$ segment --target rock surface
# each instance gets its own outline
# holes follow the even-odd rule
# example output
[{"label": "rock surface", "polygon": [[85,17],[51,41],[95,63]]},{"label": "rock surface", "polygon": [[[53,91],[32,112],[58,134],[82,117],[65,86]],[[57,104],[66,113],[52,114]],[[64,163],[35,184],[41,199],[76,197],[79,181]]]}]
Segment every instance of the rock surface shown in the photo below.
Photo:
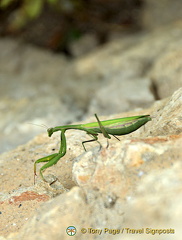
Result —
[{"label": "rock surface", "polygon": [[181,19],[182,11],[182,4],[181,0],[172,1],[168,0],[157,1],[149,0],[145,0],[144,3],[144,8],[143,15],[141,19],[143,23],[142,25],[147,29],[155,29],[159,27],[164,26],[173,22],[173,23],[178,21]]},{"label": "rock surface", "polygon": [[182,82],[180,70],[181,62],[181,55],[182,23],[180,22],[162,28],[149,33],[140,33],[133,36],[127,36],[112,42],[84,57],[80,57],[74,61],[70,61],[62,56],[55,55],[9,39],[0,39],[0,81],[2,88],[0,88],[0,110],[3,117],[0,118],[0,152],[8,151],[14,147],[24,143],[44,130],[41,128],[30,124],[44,124],[49,127],[82,120],[96,112],[100,115],[106,115],[119,113],[137,108],[147,108],[157,99],[161,99],[172,95],[175,90],[182,86]]},{"label": "rock surface", "polygon": [[[33,162],[42,155],[47,155],[56,151],[59,144],[59,134],[49,139],[43,134],[38,136],[27,144],[23,145],[12,151],[1,155],[1,183],[0,187],[1,197],[1,233],[8,240],[24,239],[47,240],[70,239],[66,232],[67,227],[72,226],[76,227],[77,232],[73,239],[121,239],[121,236],[128,239],[150,239],[154,236],[163,240],[178,239],[181,233],[180,218],[181,206],[182,166],[181,162],[182,156],[182,89],[179,89],[169,98],[156,102],[151,108],[137,112],[137,114],[151,114],[152,120],[143,127],[129,135],[121,136],[120,141],[111,138],[108,148],[104,147],[108,144],[103,136],[99,139],[103,147],[100,151],[97,143],[87,145],[88,151],[84,152],[80,142],[87,138],[84,132],[76,131],[67,131],[67,154],[54,166],[48,169],[44,173],[45,178],[50,179],[55,175],[59,180],[51,186],[43,182],[38,175],[36,179],[36,185],[33,185]],[[124,115],[136,115],[135,111]],[[117,115],[111,118],[121,117]],[[152,229],[157,229],[158,233]]]},{"label": "rock surface", "polygon": [[[72,62],[62,56],[55,55],[8,39],[0,39],[0,84],[0,109],[1,113],[0,124],[0,151],[5,153],[0,154],[0,236],[0,240],[47,240],[70,239],[66,232],[67,227],[72,226],[76,227],[78,233],[72,238],[82,240],[102,239],[106,240],[115,239],[142,239],[179,240],[182,234],[181,226],[182,150],[182,97],[181,56],[182,22],[180,21],[148,33],[142,33],[120,39],[112,42],[84,57],[79,58]],[[67,147],[67,153],[58,163],[45,171],[44,175],[48,182],[58,179],[51,186],[41,180],[38,169],[43,165],[38,164],[36,181],[34,186],[33,164],[35,160],[58,151],[60,144],[59,132],[48,138],[46,131],[38,136],[38,128],[28,123],[56,126],[75,123],[84,119],[83,123],[96,121],[92,114],[96,112],[101,120],[147,114],[151,114],[152,120],[132,134],[119,137],[120,141],[114,138],[110,140],[107,148],[107,140],[101,135],[99,140],[103,147],[100,151],[97,142],[87,144],[87,152],[84,152],[81,142],[89,139],[85,132],[77,131],[66,131]],[[30,139],[28,143],[21,145]]]}]

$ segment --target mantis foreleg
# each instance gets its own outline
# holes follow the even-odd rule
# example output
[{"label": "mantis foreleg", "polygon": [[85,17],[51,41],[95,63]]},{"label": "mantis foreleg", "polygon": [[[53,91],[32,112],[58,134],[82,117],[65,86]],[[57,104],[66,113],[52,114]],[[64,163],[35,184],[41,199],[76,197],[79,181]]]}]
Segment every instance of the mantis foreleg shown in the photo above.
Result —
[{"label": "mantis foreleg", "polygon": [[[41,158],[36,161],[35,160],[34,167],[34,185],[35,183],[35,176],[37,175],[36,172],[36,164],[42,162],[47,162],[51,161],[54,157],[56,157],[58,153],[54,153],[54,154]],[[42,180],[45,180],[42,175],[41,170],[40,168],[40,173],[42,178],[44,179]],[[43,166],[44,167],[46,164]]]},{"label": "mantis foreleg", "polygon": [[46,181],[42,173],[45,169],[50,167],[58,162],[60,158],[64,156],[66,153],[66,145],[65,130],[62,130],[61,133],[61,144],[60,148],[59,153],[57,153],[41,158],[36,161],[35,160],[34,167],[34,184],[35,182],[36,168],[36,164],[42,162],[47,162],[46,164],[41,167],[39,171],[40,171],[40,175],[44,181]]}]

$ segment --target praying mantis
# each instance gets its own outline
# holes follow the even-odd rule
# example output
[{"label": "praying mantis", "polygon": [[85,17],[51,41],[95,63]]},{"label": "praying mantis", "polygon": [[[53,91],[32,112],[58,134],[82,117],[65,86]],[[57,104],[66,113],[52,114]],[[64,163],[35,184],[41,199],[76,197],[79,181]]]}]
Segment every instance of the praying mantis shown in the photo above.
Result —
[{"label": "praying mantis", "polygon": [[98,134],[103,134],[104,138],[111,139],[111,135],[115,137],[115,138],[119,140],[116,136],[117,135],[118,136],[125,135],[137,130],[139,128],[148,122],[152,120],[150,116],[151,115],[142,115],[122,118],[112,119],[110,120],[100,121],[96,113],[95,115],[97,122],[88,123],[84,124],[71,125],[57,126],[52,128],[48,128],[47,131],[49,137],[51,137],[53,133],[59,131],[61,132],[60,137],[61,141],[60,148],[58,153],[55,153],[45,157],[43,157],[35,161],[34,166],[34,182],[35,184],[36,169],[36,165],[39,163],[44,162],[48,162],[42,166],[39,171],[40,175],[43,180],[43,181],[48,182],[47,181],[44,177],[42,172],[46,169],[56,164],[66,153],[66,145],[67,147],[65,134],[66,130],[68,130],[72,129],[84,131],[89,135],[93,138],[92,139],[85,141],[82,142],[82,145],[85,151],[86,151],[85,145],[83,144],[90,142],[96,141],[100,144],[100,148],[101,148],[101,144],[98,140]]}]

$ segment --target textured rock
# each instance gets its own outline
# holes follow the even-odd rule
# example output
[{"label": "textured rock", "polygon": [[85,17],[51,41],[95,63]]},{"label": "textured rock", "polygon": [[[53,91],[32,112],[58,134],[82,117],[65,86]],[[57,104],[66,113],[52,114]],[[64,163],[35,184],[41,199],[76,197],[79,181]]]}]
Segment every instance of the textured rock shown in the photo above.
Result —
[{"label": "textured rock", "polygon": [[149,0],[145,0],[144,5],[143,14],[142,18],[143,26],[144,27],[148,29],[154,29],[165,25],[168,24],[179,21],[181,19],[182,11],[182,2],[179,0],[173,1],[167,0],[157,1]]},{"label": "textured rock", "polygon": [[[10,143],[14,146],[18,144],[17,148],[11,151],[0,155],[0,235],[4,236],[7,240],[26,239],[71,239],[66,233],[67,226],[76,226],[77,232],[74,239],[84,240],[101,239],[150,239],[159,238],[163,240],[180,239],[181,235],[181,199],[182,167],[181,163],[182,155],[182,94],[180,72],[181,40],[182,34],[180,22],[148,34],[141,34],[119,40],[109,44],[96,52],[72,62],[66,60],[52,54],[42,52],[20,44],[14,44],[10,41],[2,41],[0,60],[0,80],[3,87],[0,91],[0,108],[2,115],[0,120],[1,132],[0,138],[3,149],[8,149]],[[57,178],[58,180],[52,185],[42,182],[38,171],[42,164],[37,165],[36,185],[33,185],[33,163],[37,159],[58,151],[60,146],[60,136],[58,131],[50,139],[46,133],[37,136],[25,145],[19,145],[25,135],[31,138],[34,127],[26,122],[50,125],[59,125],[68,124],[79,119],[85,112],[90,115],[96,112],[101,120],[115,118],[146,114],[151,114],[152,120],[132,134],[119,137],[121,142],[114,138],[110,139],[108,149],[106,140],[102,135],[98,138],[103,147],[99,152],[98,142],[86,144],[87,152],[84,152],[81,142],[90,139],[88,135],[80,131],[66,131],[67,147],[67,153],[58,163],[45,171],[44,176],[50,182]],[[146,228],[165,229],[174,229],[174,233],[146,233]],[[162,98],[166,96],[170,97],[155,102],[152,106],[142,111],[140,107],[146,107],[153,102],[155,98]],[[96,120],[93,116],[83,122],[91,122]],[[134,107],[135,111],[121,113]],[[87,229],[85,234],[81,232],[81,228]],[[127,229],[134,229],[134,233],[129,233]],[[148,89],[153,88],[153,92]]]},{"label": "textured rock", "polygon": [[[179,89],[169,98],[157,102],[149,109],[138,112],[131,112],[130,115],[146,114],[148,113],[155,117],[143,127],[129,135],[121,136],[119,141],[113,138],[109,141],[109,147],[105,148],[107,141],[102,135],[99,140],[104,147],[99,151],[98,142],[87,144],[87,153],[82,150],[81,142],[88,138],[83,131],[70,131],[66,133],[68,145],[66,155],[54,166],[48,169],[44,173],[45,178],[49,179],[56,176],[58,180],[52,187],[42,181],[38,173],[36,180],[36,185],[33,185],[33,162],[42,155],[46,155],[57,150],[59,143],[59,134],[47,139],[46,134],[38,136],[29,143],[1,156],[1,175],[0,196],[2,225],[1,232],[8,240],[25,239],[68,239],[66,232],[67,226],[76,226],[77,232],[74,239],[121,239],[121,234],[126,239],[130,239],[132,234],[132,239],[138,239],[138,233],[129,233],[127,229],[141,230],[140,239],[150,239],[155,236],[147,229],[171,229],[176,233],[161,233],[160,238],[166,240],[172,238],[177,240],[182,233],[180,228],[181,196],[180,192],[182,181],[182,153],[181,148],[182,144],[181,117],[181,103],[182,89]],[[82,228],[86,229],[86,234],[82,233]],[[122,116],[110,116],[111,118],[122,117]],[[155,237],[160,235],[156,232]],[[13,214],[13,218],[8,217]]]},{"label": "textured rock", "polygon": [[182,85],[182,76],[181,78],[182,72],[182,66],[181,59],[182,55],[181,46],[177,45],[174,49],[174,46],[172,49],[170,48],[167,49],[164,54],[161,54],[161,55],[155,63],[152,69],[151,70],[150,77],[155,85],[157,90],[157,94],[160,99],[167,97],[174,93],[174,89],[179,89]]},{"label": "textured rock", "polygon": [[92,99],[89,111],[90,114],[94,114],[96,112],[102,112],[103,114],[107,114],[108,109],[110,113],[114,114],[115,112],[119,112],[122,107],[122,111],[127,111],[127,110],[132,108],[136,108],[139,106],[144,108],[149,107],[152,102],[154,101],[154,97],[151,93],[150,88],[151,83],[149,78],[143,79],[142,78],[136,79],[126,79],[126,81],[122,80],[121,81],[121,76],[115,76],[112,78],[112,82],[110,82],[97,91],[95,98]]},{"label": "textured rock", "polygon": [[[119,205],[119,201],[112,204],[112,207],[108,207],[105,202],[108,202],[107,196],[102,196],[98,191],[94,192],[90,191],[85,194],[84,191],[77,187],[72,189],[69,193],[57,197],[53,200],[48,202],[41,208],[37,212],[37,213],[25,227],[21,234],[18,237],[23,240],[24,239],[41,239],[51,239],[55,240],[60,239],[68,239],[68,235],[66,233],[66,228],[71,225],[75,226],[78,230],[75,239],[84,239],[85,237],[81,232],[79,228],[82,226],[88,229],[91,225],[94,228],[103,228],[107,224],[112,227],[115,227],[115,223],[116,219],[118,223],[117,226],[119,229],[122,225],[123,219],[123,213]],[[93,239],[93,236],[91,236],[87,239]]]},{"label": "textured rock", "polygon": [[180,21],[177,23],[149,33],[142,33],[126,37],[110,43],[104,46],[91,54],[79,58],[72,62],[67,60],[62,56],[55,55],[26,45],[21,42],[16,42],[5,38],[0,40],[0,83],[2,87],[0,90],[0,109],[3,117],[0,118],[0,152],[7,151],[18,145],[22,144],[31,139],[44,129],[34,126],[27,123],[44,124],[50,127],[56,125],[61,125],[80,120],[96,112],[100,115],[106,115],[119,113],[137,108],[144,108],[148,107],[157,99],[172,95],[181,85],[180,62],[182,30]]}]

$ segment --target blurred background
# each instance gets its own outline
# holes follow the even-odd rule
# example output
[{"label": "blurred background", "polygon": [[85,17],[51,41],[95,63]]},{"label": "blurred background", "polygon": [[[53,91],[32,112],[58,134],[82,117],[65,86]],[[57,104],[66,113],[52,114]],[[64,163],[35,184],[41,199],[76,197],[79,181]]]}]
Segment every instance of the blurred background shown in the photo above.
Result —
[{"label": "blurred background", "polygon": [[71,44],[86,35],[91,35],[95,45],[100,45],[108,42],[113,35],[123,33],[136,31],[141,28],[141,13],[143,6],[143,0],[62,0],[1,0],[0,32],[1,36],[8,36],[17,37],[36,45],[58,53],[60,52],[72,57],[76,54],[72,48]]},{"label": "blurred background", "polygon": [[96,113],[100,116],[105,115],[119,114],[123,112],[134,111],[149,107],[156,101],[169,96],[182,85],[181,76],[181,61],[182,53],[181,49],[182,29],[182,1],[178,0],[174,1],[168,0],[158,1],[148,0],[11,0],[0,0],[0,124],[0,152],[7,151],[26,142],[39,133],[46,130],[32,124],[43,124],[49,127],[68,124],[77,121],[84,120]]}]

